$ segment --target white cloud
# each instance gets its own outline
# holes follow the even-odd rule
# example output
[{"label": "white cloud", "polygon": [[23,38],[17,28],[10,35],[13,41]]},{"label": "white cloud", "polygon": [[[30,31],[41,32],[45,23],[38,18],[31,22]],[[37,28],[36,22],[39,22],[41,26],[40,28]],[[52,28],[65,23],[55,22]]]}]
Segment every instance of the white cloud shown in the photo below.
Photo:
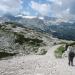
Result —
[{"label": "white cloud", "polygon": [[26,11],[22,11],[21,14],[24,15],[30,15],[30,12]]},{"label": "white cloud", "polygon": [[53,14],[54,15],[58,17],[67,18],[65,19],[70,19],[75,18],[75,0],[54,0],[52,4],[50,5],[51,7],[51,11]]},{"label": "white cloud", "polygon": [[55,16],[64,18],[65,20],[65,18],[68,19],[75,19],[75,0],[47,0],[48,2],[52,2],[50,5],[52,14]]},{"label": "white cloud", "polygon": [[65,18],[69,19],[70,17],[70,19],[75,18],[75,0],[45,0],[49,2],[47,5],[47,3],[43,4],[38,3],[33,1],[31,1],[31,6],[33,9],[41,14],[46,15],[50,14],[50,13],[54,16]]},{"label": "white cloud", "polygon": [[42,4],[32,1],[31,0],[31,5],[30,5],[32,9],[38,12],[39,14],[44,15],[48,15],[50,11],[50,5],[48,4]]},{"label": "white cloud", "polygon": [[[22,5],[22,1],[20,0],[1,0],[0,3],[0,13],[1,15],[6,13],[17,14],[22,8],[21,3]],[[2,12],[2,13],[1,14],[1,12]]]},{"label": "white cloud", "polygon": [[54,2],[56,0],[46,0],[49,2]]},{"label": "white cloud", "polygon": [[[51,14],[54,16],[61,17],[69,19],[70,18],[75,18],[75,0],[45,0],[49,2],[44,3],[39,3],[34,1],[36,0],[30,0],[30,4],[29,2],[31,8],[35,11],[37,12],[33,14],[37,14],[38,13],[45,16],[47,16]],[[20,13],[26,15],[31,15],[31,13],[34,13],[32,12],[30,13],[29,11],[31,10],[26,11],[22,8],[24,8],[22,5],[23,0],[0,0],[0,15],[7,13],[16,14]]]}]

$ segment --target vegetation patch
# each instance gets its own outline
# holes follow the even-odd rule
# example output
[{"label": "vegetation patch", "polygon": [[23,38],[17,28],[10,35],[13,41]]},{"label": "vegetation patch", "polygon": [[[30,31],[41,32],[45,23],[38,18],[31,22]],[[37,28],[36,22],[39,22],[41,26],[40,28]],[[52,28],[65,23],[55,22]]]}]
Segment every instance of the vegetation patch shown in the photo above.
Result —
[{"label": "vegetation patch", "polygon": [[16,36],[15,43],[19,43],[21,46],[23,43],[27,43],[34,46],[40,46],[41,44],[42,42],[43,44],[43,40],[42,40],[35,38],[28,38],[30,37],[26,38],[25,38],[23,34],[19,34],[15,33],[17,37]]},{"label": "vegetation patch", "polygon": [[19,43],[21,46],[24,42],[24,35],[15,33],[17,37],[16,36],[15,43]]},{"label": "vegetation patch", "polygon": [[8,57],[9,56],[13,56],[17,54],[13,53],[10,53],[4,52],[0,52],[0,58]]},{"label": "vegetation patch", "polygon": [[64,53],[65,49],[63,45],[61,46],[54,51],[56,59],[57,58],[62,58],[62,54]]},{"label": "vegetation patch", "polygon": [[75,45],[75,42],[71,42],[73,43],[67,43],[68,46],[72,46]]},{"label": "vegetation patch", "polygon": [[45,55],[47,52],[47,50],[45,49],[40,49],[37,53],[37,55]]},{"label": "vegetation patch", "polygon": [[40,56],[41,55],[45,55],[47,52],[47,50],[43,49],[42,48]]}]

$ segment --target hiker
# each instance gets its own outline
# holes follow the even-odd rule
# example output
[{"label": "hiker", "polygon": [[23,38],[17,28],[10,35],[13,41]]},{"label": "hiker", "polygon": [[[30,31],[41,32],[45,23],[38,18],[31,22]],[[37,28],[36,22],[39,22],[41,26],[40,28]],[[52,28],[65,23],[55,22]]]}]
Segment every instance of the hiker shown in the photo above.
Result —
[{"label": "hiker", "polygon": [[68,64],[72,66],[73,66],[73,60],[75,55],[74,50],[72,46],[69,46],[67,50],[68,52],[68,59],[69,63]]}]

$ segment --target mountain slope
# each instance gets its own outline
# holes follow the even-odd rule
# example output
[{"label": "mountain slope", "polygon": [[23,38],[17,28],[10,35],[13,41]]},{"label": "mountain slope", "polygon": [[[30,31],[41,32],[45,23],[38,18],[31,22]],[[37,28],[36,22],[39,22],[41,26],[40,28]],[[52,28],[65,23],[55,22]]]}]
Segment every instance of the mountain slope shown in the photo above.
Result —
[{"label": "mountain slope", "polygon": [[[54,40],[53,39],[50,35],[41,33],[42,32],[37,32],[36,30],[32,30],[32,29],[25,27],[21,27],[23,26],[16,24],[18,23],[10,22],[7,22],[0,24],[0,52],[14,53],[21,54],[37,54],[39,50],[40,47],[43,47],[48,45],[52,45]],[[44,52],[48,51],[44,49]]]},{"label": "mountain slope", "polygon": [[56,37],[60,39],[73,40],[75,41],[75,23],[60,23],[60,25],[52,25],[48,27],[47,32],[48,32],[52,33],[54,37]]}]

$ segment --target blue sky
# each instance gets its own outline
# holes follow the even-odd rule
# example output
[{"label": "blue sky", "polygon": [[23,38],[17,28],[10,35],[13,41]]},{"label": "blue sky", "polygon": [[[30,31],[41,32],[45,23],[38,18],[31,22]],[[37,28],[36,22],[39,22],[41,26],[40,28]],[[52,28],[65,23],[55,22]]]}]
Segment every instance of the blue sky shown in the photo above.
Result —
[{"label": "blue sky", "polygon": [[[27,12],[30,12],[26,14],[29,14],[29,15],[42,15],[44,12],[42,12],[42,14],[41,14],[41,12],[39,13],[39,11],[42,11],[40,10],[40,7],[42,7],[41,9],[44,9],[42,5],[44,4],[45,5],[45,8],[49,4],[51,3],[48,0],[22,0],[23,1],[23,10],[26,11],[25,13]],[[38,6],[38,8],[34,8],[35,7]],[[46,15],[49,15],[50,13],[48,13]],[[38,9],[36,10],[36,9]],[[29,13],[30,13],[30,14]]]},{"label": "blue sky", "polygon": [[23,9],[26,15],[36,15],[49,16],[57,16],[54,14],[53,13],[51,10],[51,7],[54,2],[57,2],[54,0],[22,0],[23,4],[22,3]]},{"label": "blue sky", "polygon": [[75,18],[75,0],[1,0],[0,3],[0,16],[5,14],[8,13],[15,15],[26,15],[33,16],[37,15],[46,16],[53,16],[60,17],[68,19],[69,18]]}]

